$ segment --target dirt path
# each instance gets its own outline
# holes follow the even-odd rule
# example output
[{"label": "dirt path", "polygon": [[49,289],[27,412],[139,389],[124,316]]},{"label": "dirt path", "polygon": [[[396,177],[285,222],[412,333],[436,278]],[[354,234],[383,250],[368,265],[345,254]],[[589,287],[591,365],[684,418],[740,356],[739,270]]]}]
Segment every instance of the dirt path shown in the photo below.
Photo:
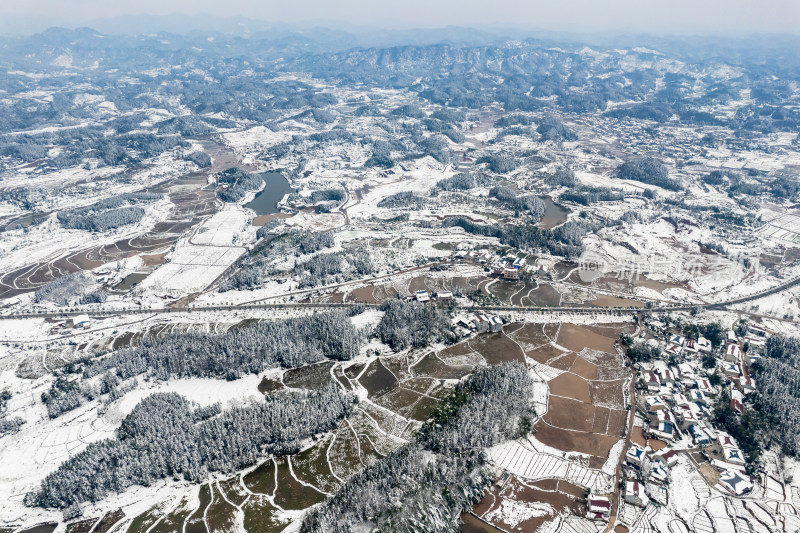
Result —
[{"label": "dirt path", "polygon": [[637,375],[634,370],[632,373],[630,385],[630,403],[631,407],[625,441],[617,466],[615,476],[617,481],[612,499],[612,510],[606,527],[603,533],[610,533],[615,524],[619,508],[620,494],[620,488],[619,481],[622,475],[622,466],[631,443],[631,439],[632,431],[635,419],[635,384],[637,380]]}]

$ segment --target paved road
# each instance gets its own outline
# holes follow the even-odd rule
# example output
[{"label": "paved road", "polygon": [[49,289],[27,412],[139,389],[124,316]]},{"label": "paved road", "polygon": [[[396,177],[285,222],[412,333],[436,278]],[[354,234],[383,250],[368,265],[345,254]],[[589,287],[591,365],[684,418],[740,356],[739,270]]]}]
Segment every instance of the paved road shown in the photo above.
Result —
[{"label": "paved road", "polygon": [[[556,307],[500,305],[480,305],[463,308],[468,310],[495,312],[561,313],[586,314],[617,314],[648,310],[652,312],[689,311],[699,306],[708,309],[721,310],[729,306],[748,302],[781,292],[800,284],[800,275],[773,287],[745,296],[719,302],[706,304],[670,304],[652,305],[648,308],[581,306],[560,306]],[[93,316],[106,316],[144,314],[179,313],[186,312],[197,313],[257,309],[309,309],[350,308],[355,306],[378,307],[380,304],[368,304],[353,302],[340,303],[326,302],[300,303],[278,303],[262,301],[255,301],[242,304],[231,304],[196,307],[138,308],[120,310],[78,311],[66,311],[55,313],[34,313],[0,314],[0,319],[69,317],[86,314]],[[422,267],[408,269],[416,270]]]}]

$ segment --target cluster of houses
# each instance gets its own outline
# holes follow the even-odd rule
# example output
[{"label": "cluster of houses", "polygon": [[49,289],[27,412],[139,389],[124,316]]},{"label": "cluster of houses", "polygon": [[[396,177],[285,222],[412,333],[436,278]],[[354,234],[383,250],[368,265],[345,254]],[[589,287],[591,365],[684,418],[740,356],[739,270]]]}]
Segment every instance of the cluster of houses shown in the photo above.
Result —
[{"label": "cluster of houses", "polygon": [[485,250],[479,251],[457,251],[454,256],[456,260],[463,261],[470,261],[484,265],[490,269],[491,276],[511,281],[518,281],[520,278],[520,272],[524,269],[526,262],[525,258],[510,254],[502,257]]},{"label": "cluster of houses", "polygon": [[467,337],[474,333],[492,332],[493,333],[502,331],[504,323],[502,319],[495,315],[478,313],[473,315],[459,315],[453,319],[453,324],[456,331],[463,337]]},{"label": "cluster of houses", "polygon": [[[729,331],[723,348],[717,351],[708,340],[700,337],[696,340],[688,339],[681,335],[671,335],[667,343],[666,352],[685,362],[670,364],[660,359],[651,363],[637,363],[639,378],[638,412],[642,415],[644,437],[661,441],[663,448],[653,452],[633,443],[625,456],[624,466],[628,474],[624,494],[625,502],[644,507],[651,500],[659,501],[667,492],[662,488],[669,480],[669,470],[678,460],[678,450],[689,450],[703,454],[712,466],[722,473],[718,484],[733,495],[741,496],[750,492],[754,486],[745,469],[745,456],[731,435],[715,428],[709,420],[723,389],[727,390],[731,409],[739,413],[743,413],[745,397],[756,390],[747,368],[758,355],[745,355],[735,332]],[[725,376],[715,387],[699,367],[700,358],[705,354],[713,355],[716,362],[716,375]],[[750,345],[749,354],[764,338],[744,339]]]},{"label": "cluster of houses", "polygon": [[455,297],[451,291],[441,291],[430,293],[425,290],[418,290],[406,298],[407,301],[417,301],[421,303],[425,303],[433,301],[447,301],[451,300]]}]

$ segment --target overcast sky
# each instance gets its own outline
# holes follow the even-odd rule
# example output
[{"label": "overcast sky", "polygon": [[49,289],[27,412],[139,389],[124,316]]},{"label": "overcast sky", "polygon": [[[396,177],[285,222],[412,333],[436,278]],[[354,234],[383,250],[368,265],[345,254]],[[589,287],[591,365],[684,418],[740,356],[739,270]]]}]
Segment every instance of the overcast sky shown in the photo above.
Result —
[{"label": "overcast sky", "polygon": [[561,31],[630,31],[669,34],[791,33],[800,34],[800,0],[479,0],[212,0],[0,0],[0,13],[30,17],[46,16],[49,25],[56,21],[65,26],[74,26],[95,19],[131,14],[165,15],[179,13],[225,16],[240,15],[272,22],[300,22],[312,20],[340,21],[345,23],[401,29],[406,28],[440,27],[450,25],[510,25]]}]

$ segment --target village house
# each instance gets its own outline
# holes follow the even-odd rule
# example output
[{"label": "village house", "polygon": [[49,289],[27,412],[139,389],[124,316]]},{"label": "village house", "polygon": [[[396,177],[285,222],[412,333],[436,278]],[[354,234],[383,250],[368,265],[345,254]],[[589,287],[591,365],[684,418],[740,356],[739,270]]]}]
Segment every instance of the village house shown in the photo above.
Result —
[{"label": "village house", "polygon": [[606,497],[590,495],[587,502],[588,511],[587,512],[587,518],[594,520],[609,520],[611,509],[611,501]]},{"label": "village house", "polygon": [[664,448],[653,454],[653,459],[655,462],[659,462],[663,464],[667,467],[673,467],[678,461],[678,454],[673,449],[669,448]]},{"label": "village house", "polygon": [[624,499],[626,503],[641,507],[645,507],[649,501],[645,493],[643,485],[637,481],[627,481],[625,487]]},{"label": "village house", "polygon": [[751,492],[754,486],[746,476],[738,472],[729,469],[728,471],[724,472],[720,478],[719,483],[721,486],[732,494],[738,496],[742,496]]},{"label": "village house", "polygon": [[708,406],[708,399],[704,392],[700,390],[694,389],[690,391],[691,401],[704,406]]},{"label": "village house", "polygon": [[694,382],[694,386],[705,394],[709,394],[713,391],[713,387],[708,380],[709,379],[704,378],[700,379],[696,379]]},{"label": "village house", "polygon": [[665,468],[659,463],[653,463],[652,467],[650,471],[649,480],[655,483],[662,484],[666,482],[668,478],[668,474]]},{"label": "village house", "polygon": [[430,297],[427,291],[424,290],[420,290],[415,292],[415,298],[418,302],[425,303],[430,301]]},{"label": "village house", "polygon": [[733,387],[730,387],[730,408],[737,412],[738,414],[742,414],[744,410],[743,400],[744,400],[742,393]]},{"label": "village house", "polygon": [[485,315],[479,314],[474,317],[472,321],[472,325],[477,333],[482,333],[488,331],[489,327],[489,320]]},{"label": "village house", "polygon": [[694,379],[695,375],[693,367],[687,363],[679,363],[677,366],[679,373],[680,377],[683,378]]},{"label": "village house", "polygon": [[653,414],[659,411],[661,411],[667,408],[667,406],[660,396],[648,396],[644,399],[647,406],[647,412]]},{"label": "village house", "polygon": [[693,440],[694,444],[700,447],[706,447],[712,444],[711,440],[704,430],[697,424],[693,424],[688,426],[688,430]]},{"label": "village house", "polygon": [[643,374],[641,379],[649,392],[653,392],[655,393],[659,392],[661,388],[661,384],[659,378],[653,371],[649,371]]},{"label": "village house", "polygon": [[684,407],[688,408],[690,401],[685,394],[681,393],[673,393],[673,402],[676,407]]},{"label": "village house", "polygon": [[641,469],[643,460],[645,456],[644,449],[636,444],[631,444],[631,445],[627,452],[626,451],[625,461],[627,465],[634,467],[637,469]]},{"label": "village house", "polygon": [[725,362],[737,363],[741,361],[741,350],[737,344],[728,344],[726,348],[725,353],[723,358]]},{"label": "village house", "polygon": [[700,336],[696,342],[696,346],[699,352],[709,353],[713,351],[713,345],[709,340],[704,337]]}]

